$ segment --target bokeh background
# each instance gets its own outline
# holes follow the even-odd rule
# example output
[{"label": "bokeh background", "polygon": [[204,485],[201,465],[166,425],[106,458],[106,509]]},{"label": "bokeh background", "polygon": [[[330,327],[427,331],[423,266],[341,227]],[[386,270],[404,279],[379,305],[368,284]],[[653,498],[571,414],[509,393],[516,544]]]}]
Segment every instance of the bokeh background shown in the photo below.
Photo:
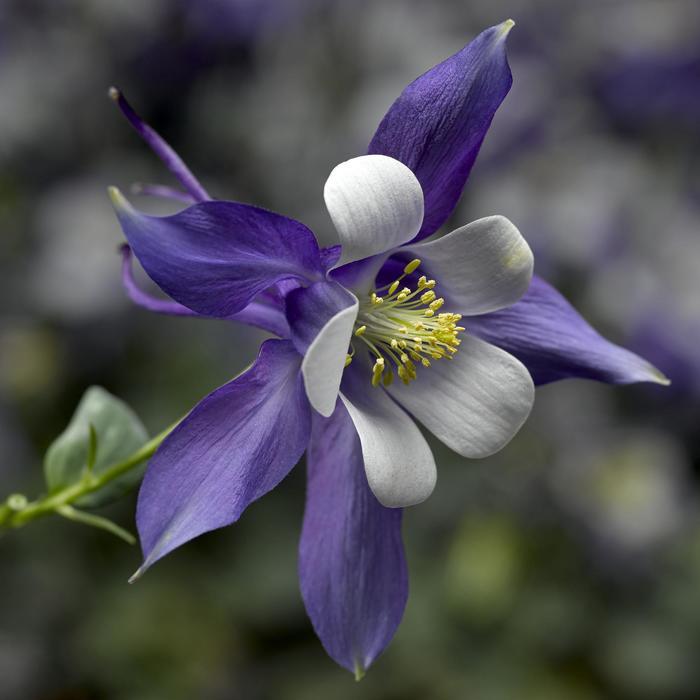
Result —
[{"label": "bokeh background", "polygon": [[[7,700],[243,700],[324,698],[509,700],[688,699],[700,697],[700,425],[700,4],[695,0],[145,0],[0,0],[0,484],[3,492],[40,493],[42,453],[67,422],[85,387],[98,383],[132,404],[154,435],[252,360],[261,334],[215,322],[155,317],[129,305],[119,285],[118,228],[105,193],[106,185],[169,180],[164,169],[118,114],[105,90],[119,84],[140,112],[176,147],[215,196],[260,204],[306,221],[324,241],[331,230],[320,192],[334,164],[363,152],[381,116],[406,83],[491,25],[513,16],[517,24],[508,39],[515,86],[497,115],[454,219],[460,223],[497,212],[512,218],[535,249],[538,272],[565,292],[595,327],[656,363],[673,381],[672,387],[611,387],[575,380],[541,388],[529,424],[502,454],[469,463],[436,446],[441,476],[433,498],[406,513],[405,528],[412,588],[406,616],[393,644],[359,684],[326,657],[304,614],[296,580],[296,549],[303,509],[304,471],[301,467],[232,527],[201,538],[168,557],[133,587],[126,584],[140,553],[106,534],[52,518],[0,538],[0,697]],[[105,514],[132,528],[134,497],[107,508]]]}]

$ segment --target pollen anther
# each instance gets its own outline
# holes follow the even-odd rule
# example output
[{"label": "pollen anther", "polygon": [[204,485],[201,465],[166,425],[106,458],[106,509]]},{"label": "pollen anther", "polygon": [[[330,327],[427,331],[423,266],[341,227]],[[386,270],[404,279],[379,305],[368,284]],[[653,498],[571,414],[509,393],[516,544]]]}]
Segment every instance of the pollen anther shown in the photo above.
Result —
[{"label": "pollen anther", "polygon": [[421,264],[421,259],[414,259],[408,263],[404,268],[404,273],[409,274],[413,273]]}]

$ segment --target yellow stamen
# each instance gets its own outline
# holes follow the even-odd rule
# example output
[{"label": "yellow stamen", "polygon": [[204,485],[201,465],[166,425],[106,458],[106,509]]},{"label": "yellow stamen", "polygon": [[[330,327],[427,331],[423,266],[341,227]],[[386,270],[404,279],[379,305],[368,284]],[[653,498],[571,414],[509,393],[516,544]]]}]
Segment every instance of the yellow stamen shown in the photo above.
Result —
[{"label": "yellow stamen", "polygon": [[[417,378],[417,367],[429,368],[434,360],[451,359],[461,342],[457,335],[465,329],[455,324],[462,318],[459,314],[439,312],[446,302],[433,291],[437,281],[421,276],[414,291],[409,287],[400,288],[401,279],[416,270],[420,264],[420,259],[414,259],[405,266],[404,273],[389,285],[374,290],[361,302],[353,336],[364,342],[374,358],[371,379],[372,386],[391,386],[395,374],[403,383],[408,384]],[[354,347],[345,360],[349,364],[355,351]]]}]

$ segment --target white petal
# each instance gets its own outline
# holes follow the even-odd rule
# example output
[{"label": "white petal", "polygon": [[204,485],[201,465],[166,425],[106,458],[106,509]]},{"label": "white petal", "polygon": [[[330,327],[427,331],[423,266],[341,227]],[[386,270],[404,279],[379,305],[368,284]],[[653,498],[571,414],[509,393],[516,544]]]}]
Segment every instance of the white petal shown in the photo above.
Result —
[{"label": "white petal", "polygon": [[360,438],[368,483],[375,496],[385,507],[403,507],[420,503],[432,493],[437,479],[435,462],[429,446],[413,420],[398,406],[393,402],[381,387],[372,387],[367,375],[366,387],[353,387],[353,391],[346,393],[345,386],[340,396],[351,417]]},{"label": "white petal", "polygon": [[336,267],[392,249],[412,239],[422,226],[424,201],[422,188],[411,170],[395,159],[381,155],[366,155],[340,163],[331,173],[324,187],[324,197],[328,211],[337,230],[342,248],[342,256]]},{"label": "white petal", "polygon": [[526,368],[515,358],[504,351],[475,337],[463,337],[459,350],[451,360],[444,359],[433,361],[430,368],[417,367],[417,378],[408,385],[394,384],[388,390],[391,395],[429,429],[438,438],[457,453],[472,458],[484,457],[499,451],[515,435],[529,414],[534,400],[534,384]]},{"label": "white petal", "polygon": [[354,297],[354,303],[336,314],[328,321],[309,346],[303,359],[301,369],[307,396],[313,408],[325,417],[329,417],[333,412],[338,394],[354,324],[358,310],[358,301]]},{"label": "white petal", "polygon": [[425,272],[438,281],[437,293],[447,297],[452,311],[468,315],[482,314],[512,305],[525,293],[531,280],[533,269],[533,255],[527,243],[513,224],[504,216],[490,216],[471,223],[433,241],[404,248],[410,255],[421,259],[424,263]]}]

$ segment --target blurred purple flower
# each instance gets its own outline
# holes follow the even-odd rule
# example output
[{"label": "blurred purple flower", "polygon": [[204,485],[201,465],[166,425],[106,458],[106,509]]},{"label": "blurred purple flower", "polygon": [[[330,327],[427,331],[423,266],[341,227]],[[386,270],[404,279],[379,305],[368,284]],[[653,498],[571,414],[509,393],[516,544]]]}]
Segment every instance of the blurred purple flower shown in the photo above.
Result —
[{"label": "blurred purple flower", "polygon": [[315,0],[199,0],[195,2],[184,0],[182,9],[186,16],[186,27],[194,27],[196,32],[216,41],[229,42],[234,38],[245,41],[256,38],[259,34],[285,26],[292,21],[301,18],[310,8]]},{"label": "blurred purple flower", "polygon": [[[146,193],[190,199],[195,204],[171,217],[152,217],[136,212],[115,188],[110,191],[130,247],[125,248],[124,280],[131,299],[153,311],[236,320],[266,329],[279,337],[265,342],[256,361],[246,372],[203,399],[167,438],[150,463],[139,496],[137,522],[145,558],[139,573],[176,547],[205,532],[235,522],[250,503],[278,485],[308,448],[308,491],[300,548],[300,582],[307,611],[326,650],[339,664],[361,675],[390,641],[402,617],[409,587],[401,535],[401,507],[421,502],[432,492],[436,479],[434,458],[413,417],[462,456],[483,457],[498,450],[515,434],[529,413],[534,394],[529,369],[538,383],[576,375],[616,383],[664,380],[646,361],[605,341],[546,283],[536,278],[531,286],[532,254],[516,228],[503,216],[488,217],[426,242],[453,211],[495,112],[511,86],[504,42],[512,21],[483,31],[472,43],[410,84],[388,111],[371,142],[368,155],[342,163],[330,174],[323,193],[341,245],[320,249],[311,231],[299,222],[254,206],[211,199],[173,150],[136,115],[117,90],[112,93],[129,120],[179,180],[187,193],[149,186]],[[150,276],[173,300],[152,299],[135,285],[130,268],[131,249]]]},{"label": "blurred purple flower", "polygon": [[695,49],[676,54],[664,54],[638,55],[622,58],[608,67],[597,79],[596,86],[600,100],[614,118],[625,127],[631,129],[654,126],[667,132],[669,123],[696,129],[700,114],[700,53]]}]

